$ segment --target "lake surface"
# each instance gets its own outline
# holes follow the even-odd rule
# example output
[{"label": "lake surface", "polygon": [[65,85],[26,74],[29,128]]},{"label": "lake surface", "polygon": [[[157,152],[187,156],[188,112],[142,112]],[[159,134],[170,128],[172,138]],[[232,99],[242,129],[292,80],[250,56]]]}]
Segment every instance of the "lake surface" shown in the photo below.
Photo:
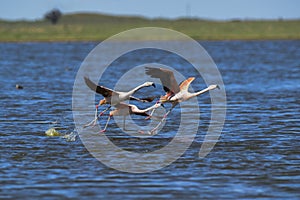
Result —
[{"label": "lake surface", "polygon": [[[82,143],[79,136],[73,142],[60,137],[47,137],[44,132],[53,126],[63,134],[76,133],[72,112],[72,92],[76,74],[83,60],[98,43],[0,43],[0,71],[0,107],[0,161],[0,199],[82,199],[93,198],[118,199],[122,198],[133,199],[250,199],[258,198],[271,199],[300,199],[300,49],[300,41],[220,41],[218,42],[199,42],[205,48],[214,60],[222,75],[226,90],[227,100],[226,122],[218,142],[210,153],[203,159],[198,158],[198,153],[210,119],[210,100],[208,94],[198,97],[201,109],[201,118],[197,135],[194,142],[180,158],[168,166],[157,171],[139,174],[123,172],[107,167],[92,156]],[[122,133],[112,119],[106,134],[119,146],[131,151],[152,151],[167,145],[174,135],[173,126],[176,130],[176,115],[178,108],[168,117],[166,134],[158,134],[152,139],[137,139]],[[167,63],[189,74],[184,62],[166,55],[162,52],[149,50],[138,56],[133,54],[117,61],[113,65],[126,69],[126,66],[143,63],[146,59]],[[114,70],[106,73],[107,87],[113,87],[116,77],[122,76],[122,70]],[[197,81],[192,83],[193,89],[198,90],[206,87],[198,76]],[[25,88],[21,90],[15,89],[17,83]],[[96,96],[96,100],[100,100],[101,96]],[[104,119],[98,123],[105,123]]]}]

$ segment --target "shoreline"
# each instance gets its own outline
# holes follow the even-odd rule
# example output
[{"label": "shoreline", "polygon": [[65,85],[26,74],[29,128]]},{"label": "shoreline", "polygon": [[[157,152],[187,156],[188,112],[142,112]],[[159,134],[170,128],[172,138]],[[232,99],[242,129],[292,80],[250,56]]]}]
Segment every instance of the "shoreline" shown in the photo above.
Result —
[{"label": "shoreline", "polygon": [[[20,41],[21,40],[11,41],[1,41],[0,39],[0,43],[4,44],[7,43],[13,43],[18,44],[18,43],[22,44],[31,43],[37,43],[35,44],[42,43],[100,43],[106,40],[106,39],[102,40],[31,40],[33,41],[28,40]],[[262,41],[260,42],[267,41],[300,41],[300,38],[294,39],[223,39],[225,40],[219,39],[221,40],[213,39],[209,40],[201,39],[196,39],[192,38],[196,41],[199,42],[236,42],[240,41],[249,42],[255,42]],[[139,42],[143,41],[147,42],[152,40],[138,40],[132,41],[134,40],[127,41],[129,40],[124,40],[122,41],[115,41],[118,42]],[[172,41],[170,40],[155,40],[158,41]]]}]

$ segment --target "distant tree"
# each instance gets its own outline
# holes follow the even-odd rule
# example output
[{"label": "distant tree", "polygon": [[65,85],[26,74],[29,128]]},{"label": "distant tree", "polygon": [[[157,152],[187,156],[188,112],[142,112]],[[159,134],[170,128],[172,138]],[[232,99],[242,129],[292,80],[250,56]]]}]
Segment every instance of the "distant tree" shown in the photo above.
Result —
[{"label": "distant tree", "polygon": [[50,11],[45,14],[45,19],[50,20],[52,24],[56,24],[62,15],[62,14],[58,9],[54,9]]}]

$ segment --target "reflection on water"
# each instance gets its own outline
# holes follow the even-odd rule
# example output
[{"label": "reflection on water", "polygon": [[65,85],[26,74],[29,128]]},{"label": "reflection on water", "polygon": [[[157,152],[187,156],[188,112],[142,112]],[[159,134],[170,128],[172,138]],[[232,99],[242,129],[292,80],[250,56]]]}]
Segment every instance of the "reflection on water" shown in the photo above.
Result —
[{"label": "reflection on water", "polygon": [[[64,134],[69,134],[74,130],[71,102],[73,84],[76,73],[83,60],[96,43],[0,43],[1,54],[0,92],[0,140],[1,157],[0,176],[1,183],[0,198],[59,198],[102,197],[119,199],[123,197],[135,199],[156,198],[228,198],[290,198],[299,198],[300,180],[299,168],[300,164],[300,122],[299,118],[300,78],[300,41],[265,41],[249,42],[233,41],[231,42],[201,42],[213,58],[222,74],[226,88],[228,101],[226,122],[220,140],[210,154],[202,159],[198,159],[198,152],[209,123],[210,101],[208,94],[199,97],[201,116],[198,133],[193,143],[183,156],[170,166],[155,172],[144,174],[129,174],[110,169],[92,157],[79,140],[71,142],[59,137],[46,137],[44,132],[54,126]],[[145,152],[163,148],[174,136],[174,130],[178,126],[175,120],[179,107],[169,117],[167,125],[162,133],[152,138],[141,139],[120,133],[120,129],[112,120],[107,135],[115,144],[129,151]],[[158,62],[164,62],[181,69],[182,73],[191,74],[181,61],[155,51],[137,57],[132,55],[127,57],[124,61],[115,63],[124,67],[137,64],[152,57]],[[192,85],[195,91],[205,86],[199,77]],[[22,85],[24,90],[15,90],[16,83]],[[113,77],[108,75],[108,79]]]}]

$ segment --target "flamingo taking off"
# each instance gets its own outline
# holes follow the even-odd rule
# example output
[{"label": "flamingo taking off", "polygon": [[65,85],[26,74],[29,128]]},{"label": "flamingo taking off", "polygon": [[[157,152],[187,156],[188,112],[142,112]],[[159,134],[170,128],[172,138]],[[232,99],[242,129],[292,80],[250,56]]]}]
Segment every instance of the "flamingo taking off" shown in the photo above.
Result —
[{"label": "flamingo taking off", "polygon": [[195,78],[196,77],[191,77],[185,80],[178,85],[177,81],[176,80],[172,71],[168,69],[160,68],[146,67],[146,74],[153,78],[159,78],[163,86],[163,88],[166,93],[165,95],[160,97],[159,103],[163,104],[164,103],[168,102],[172,103],[172,106],[170,110],[165,114],[163,118],[160,122],[151,132],[155,131],[160,125],[162,122],[177,104],[181,102],[186,101],[192,98],[202,94],[206,92],[217,88],[219,89],[219,85],[211,85],[205,89],[202,90],[194,93],[189,93],[188,89],[191,83]]},{"label": "flamingo taking off", "polygon": [[125,130],[125,120],[126,116],[134,114],[136,115],[140,115],[150,117],[150,116],[147,112],[153,109],[159,108],[160,104],[161,103],[157,103],[150,107],[145,109],[140,109],[136,106],[132,104],[118,103],[120,104],[115,105],[116,109],[112,110],[109,114],[108,120],[107,121],[103,130],[99,131],[101,132],[105,132],[107,128],[109,122],[112,116],[123,116],[123,130]]},{"label": "flamingo taking off", "polygon": [[[96,105],[96,109],[95,118],[93,121],[83,127],[85,127],[94,124],[94,126],[98,117],[102,115],[109,109],[113,106],[117,105],[122,102],[128,100],[134,100],[144,102],[149,102],[153,101],[156,97],[152,97],[144,98],[140,99],[133,96],[132,95],[137,91],[144,87],[148,87],[151,86],[156,87],[154,83],[152,82],[146,82],[138,86],[127,92],[122,92],[113,90],[100,85],[98,85],[91,81],[88,77],[84,77],[85,82],[86,84],[89,88],[97,93],[101,94],[104,98],[100,100],[98,105]],[[97,116],[98,106],[104,104],[110,104],[110,106],[104,110]]]}]

